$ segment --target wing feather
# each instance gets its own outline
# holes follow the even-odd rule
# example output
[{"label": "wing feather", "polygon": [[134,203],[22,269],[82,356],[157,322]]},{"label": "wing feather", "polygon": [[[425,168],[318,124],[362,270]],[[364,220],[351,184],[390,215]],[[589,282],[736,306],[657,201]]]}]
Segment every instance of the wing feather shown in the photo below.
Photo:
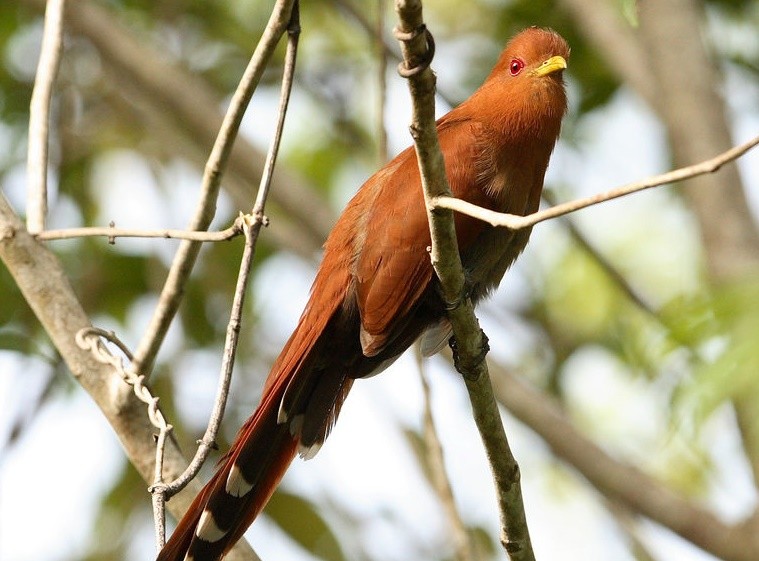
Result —
[{"label": "wing feather", "polygon": [[[366,242],[355,264],[356,294],[361,320],[361,344],[365,356],[376,356],[397,335],[433,280],[434,273],[429,256],[430,236],[416,157],[412,147],[399,154],[393,165],[387,167],[382,175],[373,177],[367,187],[374,190],[374,200],[364,221],[366,228]],[[483,189],[479,187],[484,179],[476,166],[471,165],[480,159],[478,138],[482,132],[480,125],[473,121],[448,119],[440,123],[438,130],[441,147],[446,155],[445,165],[449,181],[455,194],[477,204],[492,206]],[[473,241],[486,225],[469,217],[457,216],[456,222],[460,248],[464,248]]]}]

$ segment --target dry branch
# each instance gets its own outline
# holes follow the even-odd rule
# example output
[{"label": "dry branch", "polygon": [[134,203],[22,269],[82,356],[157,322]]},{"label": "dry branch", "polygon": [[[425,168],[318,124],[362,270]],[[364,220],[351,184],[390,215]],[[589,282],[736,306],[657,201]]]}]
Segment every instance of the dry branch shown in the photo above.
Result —
[{"label": "dry branch", "polygon": [[[120,440],[128,458],[146,482],[153,481],[155,453],[154,429],[146,414],[144,405],[113,371],[111,367],[98,363],[89,352],[77,347],[75,336],[81,329],[91,327],[91,323],[76,295],[57,257],[29,234],[4,197],[0,193],[0,259],[13,277],[25,300],[32,309],[76,380],[96,403]],[[173,477],[179,474],[187,462],[174,441],[168,440],[165,452],[165,473]],[[200,489],[200,482],[194,483],[175,497],[170,506],[171,511],[178,516],[182,514]],[[247,543],[239,542],[234,559],[254,559],[252,551]]]},{"label": "dry branch", "polygon": [[47,182],[50,109],[54,83],[60,64],[62,45],[64,0],[49,0],[46,7],[44,29],[40,56],[31,99],[30,110],[27,168],[28,183],[27,188],[27,228],[31,233],[44,231],[48,208]]},{"label": "dry branch", "polygon": [[486,222],[492,225],[517,230],[531,227],[538,223],[572,213],[579,210],[654,187],[677,182],[718,171],[722,166],[737,159],[759,144],[759,136],[757,136],[714,157],[699,163],[618,187],[603,193],[557,205],[526,216],[522,216],[495,212],[449,196],[438,196],[431,201],[436,208],[443,208],[460,212]]}]

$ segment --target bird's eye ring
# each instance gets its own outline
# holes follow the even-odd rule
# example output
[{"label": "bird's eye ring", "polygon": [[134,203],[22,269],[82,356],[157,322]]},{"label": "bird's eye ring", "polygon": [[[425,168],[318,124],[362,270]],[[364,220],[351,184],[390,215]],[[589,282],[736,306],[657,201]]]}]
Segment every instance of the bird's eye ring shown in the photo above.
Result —
[{"label": "bird's eye ring", "polygon": [[514,76],[518,75],[525,66],[524,62],[520,58],[516,58],[511,60],[509,67],[510,73],[513,77]]}]

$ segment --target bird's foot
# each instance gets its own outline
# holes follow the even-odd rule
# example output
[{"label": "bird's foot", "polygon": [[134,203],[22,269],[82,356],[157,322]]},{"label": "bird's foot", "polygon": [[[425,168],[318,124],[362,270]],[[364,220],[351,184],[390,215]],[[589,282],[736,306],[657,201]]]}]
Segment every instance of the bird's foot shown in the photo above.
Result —
[{"label": "bird's foot", "polygon": [[443,299],[445,311],[450,312],[457,309],[464,302],[471,297],[473,291],[473,287],[468,278],[465,275],[464,281],[459,294],[454,300],[447,300],[439,289],[442,300]]},{"label": "bird's foot", "polygon": [[459,353],[458,344],[455,336],[449,339],[449,345],[451,349],[453,357],[454,367],[465,379],[474,380],[478,377],[477,367],[485,360],[486,356],[490,349],[489,344],[489,340],[484,331],[480,330],[481,334],[481,346],[477,354],[471,357],[462,357]]}]

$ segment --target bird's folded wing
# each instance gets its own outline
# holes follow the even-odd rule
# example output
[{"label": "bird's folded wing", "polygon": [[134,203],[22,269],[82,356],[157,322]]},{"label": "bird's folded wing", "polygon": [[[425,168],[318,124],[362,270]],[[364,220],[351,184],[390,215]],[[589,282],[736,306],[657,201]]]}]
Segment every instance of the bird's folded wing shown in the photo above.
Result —
[{"label": "bird's folded wing", "polygon": [[[387,167],[388,172],[369,179],[377,182],[374,202],[366,219],[366,242],[355,266],[357,298],[361,319],[361,342],[365,356],[375,356],[401,331],[422,295],[429,287],[434,274],[429,255],[430,236],[417,162],[413,148],[409,148],[397,157],[396,164]],[[464,185],[480,192],[477,166],[472,164],[478,160],[477,125],[468,120],[442,122],[438,130],[441,148],[445,156],[446,171],[453,190],[460,196],[469,198],[456,187]],[[460,249],[472,242],[484,226],[481,222],[458,216],[457,223]]]}]

